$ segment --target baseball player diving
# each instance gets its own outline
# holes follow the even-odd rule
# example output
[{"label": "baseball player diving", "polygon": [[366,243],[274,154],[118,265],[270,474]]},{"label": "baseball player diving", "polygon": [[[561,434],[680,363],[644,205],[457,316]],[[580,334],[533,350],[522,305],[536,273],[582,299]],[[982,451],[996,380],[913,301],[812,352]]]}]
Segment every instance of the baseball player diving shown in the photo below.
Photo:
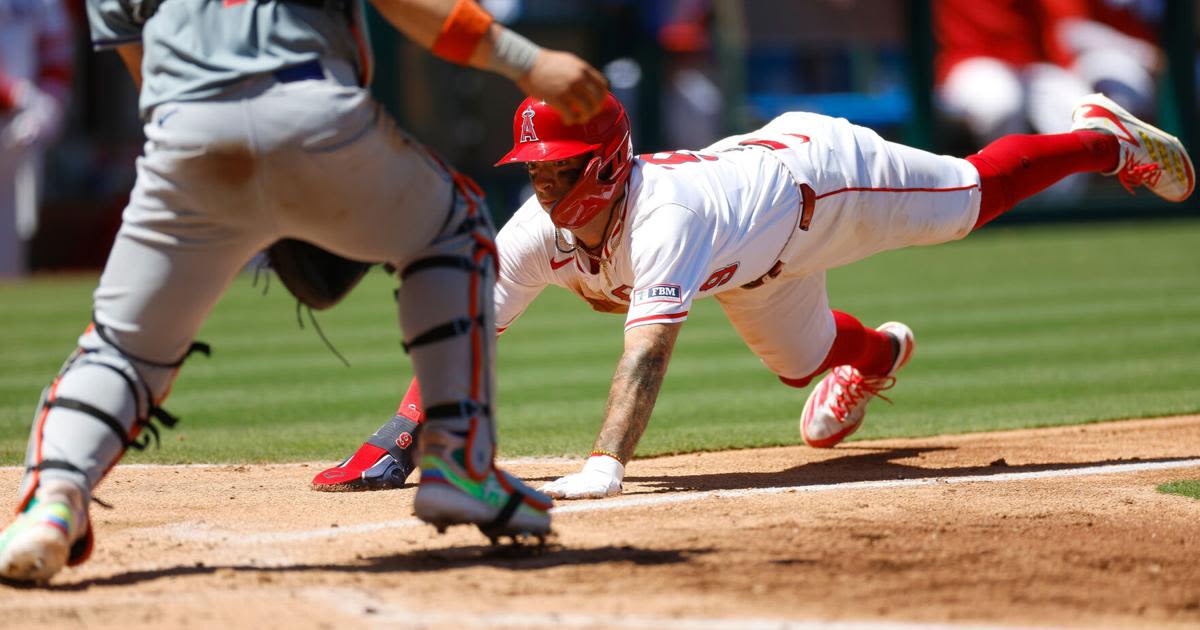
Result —
[{"label": "baseball player diving", "polygon": [[[40,583],[89,556],[94,537],[87,510],[95,487],[129,447],[141,448],[177,420],[161,408],[177,372],[190,353],[209,350],[193,337],[225,288],[256,253],[282,239],[298,239],[346,260],[393,264],[401,281],[397,296],[405,346],[425,391],[424,481],[414,506],[418,517],[440,528],[458,524],[478,525],[487,535],[542,536],[550,530],[550,499],[494,467],[494,232],[478,189],[401,130],[367,92],[371,69],[361,2],[343,0],[87,0],[93,46],[116,49],[138,82],[146,144],[123,221],[94,297],[92,320],[54,382],[44,392],[33,425],[15,519],[0,534],[0,578]],[[601,73],[573,55],[542,48],[500,25],[472,0],[373,0],[380,13],[414,41],[449,61],[494,71],[514,81],[526,93],[549,101],[566,122],[581,123],[598,110],[607,88]]]},{"label": "baseball player diving", "polygon": [[[915,350],[913,331],[894,321],[870,329],[850,314],[829,308],[825,271],[885,250],[961,239],[1024,200],[1072,173],[1093,171],[1113,175],[1129,190],[1141,185],[1169,201],[1184,201],[1194,189],[1194,169],[1179,140],[1137,119],[1099,93],[1077,103],[1070,134],[1005,136],[965,159],[937,155],[885,141],[874,132],[841,119],[806,113],[787,113],[752,133],[726,138],[702,150],[632,156],[629,123],[621,104],[609,96],[599,114],[584,125],[571,124],[533,97],[520,104],[514,117],[513,148],[497,164],[524,164],[535,193],[502,228],[497,239],[500,269],[495,295],[497,333],[509,327],[547,285],[563,286],[600,311],[625,314],[624,352],[616,368],[598,436],[582,469],[539,488],[554,498],[600,498],[620,493],[625,469],[648,422],[680,330],[695,299],[715,297],[746,344],[785,385],[802,388],[824,373],[800,413],[801,436],[811,447],[832,448],[862,425],[869,401],[890,387]],[[317,491],[399,487],[414,467],[409,451],[422,417],[422,395],[414,381],[395,416],[342,464],[318,474],[311,483]]]}]

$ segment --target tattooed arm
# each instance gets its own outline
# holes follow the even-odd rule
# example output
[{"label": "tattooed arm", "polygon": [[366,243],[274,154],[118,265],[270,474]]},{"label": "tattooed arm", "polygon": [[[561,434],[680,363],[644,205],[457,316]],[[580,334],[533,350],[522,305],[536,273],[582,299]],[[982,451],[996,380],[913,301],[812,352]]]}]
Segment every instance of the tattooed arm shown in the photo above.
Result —
[{"label": "tattooed arm", "polygon": [[625,349],[616,369],[606,406],[605,419],[594,445],[594,451],[614,454],[622,464],[632,459],[638,442],[646,429],[682,324],[651,324],[630,329],[625,335]]},{"label": "tattooed arm", "polygon": [[542,487],[542,491],[556,498],[600,498],[621,493],[625,462],[633,456],[638,442],[646,429],[682,324],[650,324],[630,329],[625,335],[625,348],[614,375],[603,422],[592,453],[581,472],[568,475]]}]

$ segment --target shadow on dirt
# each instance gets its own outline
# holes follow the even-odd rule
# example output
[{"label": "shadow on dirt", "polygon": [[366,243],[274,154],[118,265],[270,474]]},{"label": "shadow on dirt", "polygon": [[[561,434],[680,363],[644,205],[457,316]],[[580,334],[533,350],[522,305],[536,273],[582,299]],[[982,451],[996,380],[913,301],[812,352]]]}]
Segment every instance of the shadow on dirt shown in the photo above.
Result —
[{"label": "shadow on dirt", "polygon": [[1055,471],[1069,471],[1083,468],[1121,464],[1187,461],[1194,457],[1108,459],[1086,462],[1009,465],[1001,458],[987,465],[927,468],[909,463],[899,463],[895,460],[921,458],[922,454],[956,449],[941,446],[881,449],[866,447],[843,446],[838,451],[863,451],[821,461],[802,464],[782,471],[766,472],[722,472],[657,476],[626,476],[624,481],[649,485],[645,491],[631,494],[691,491],[734,490],[776,487],[798,487],[857,482],[930,479]]},{"label": "shadow on dirt", "polygon": [[283,575],[295,573],[424,573],[466,568],[490,567],[515,571],[530,571],[566,566],[580,566],[627,563],[637,566],[665,565],[690,562],[693,558],[714,552],[711,548],[678,550],[670,549],[648,549],[630,546],[609,546],[590,548],[565,548],[552,542],[543,547],[528,545],[475,545],[433,550],[422,550],[401,554],[361,558],[343,563],[309,564],[269,567],[246,565],[208,565],[182,566],[150,570],[132,571],[70,584],[52,584],[46,590],[63,592],[82,591],[92,588],[136,585],[167,578],[216,575],[231,578],[237,575]]}]

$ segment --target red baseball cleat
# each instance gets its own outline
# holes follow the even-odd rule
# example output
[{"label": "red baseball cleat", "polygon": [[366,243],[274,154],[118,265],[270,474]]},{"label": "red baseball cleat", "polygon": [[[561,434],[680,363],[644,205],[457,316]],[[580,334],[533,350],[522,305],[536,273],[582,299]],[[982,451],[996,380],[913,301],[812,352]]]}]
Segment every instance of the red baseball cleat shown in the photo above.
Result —
[{"label": "red baseball cleat", "polygon": [[887,375],[879,377],[867,377],[850,365],[837,366],[820,381],[807,400],[800,421],[801,436],[807,445],[818,448],[831,448],[856,431],[863,422],[867,405],[876,396],[886,399],[879,394],[895,385],[895,374],[910,360],[915,344],[913,333],[908,326],[897,322],[888,322],[875,329],[888,334],[898,342],[898,352],[894,363]]},{"label": "red baseball cleat", "polygon": [[1072,113],[1072,130],[1094,130],[1113,134],[1120,142],[1121,150],[1117,168],[1106,175],[1116,175],[1124,187],[1132,194],[1136,186],[1144,186],[1160,197],[1173,202],[1181,202],[1188,198],[1194,189],[1195,177],[1193,165],[1185,148],[1177,138],[1137,118],[1102,94],[1096,93],[1083,98]]}]

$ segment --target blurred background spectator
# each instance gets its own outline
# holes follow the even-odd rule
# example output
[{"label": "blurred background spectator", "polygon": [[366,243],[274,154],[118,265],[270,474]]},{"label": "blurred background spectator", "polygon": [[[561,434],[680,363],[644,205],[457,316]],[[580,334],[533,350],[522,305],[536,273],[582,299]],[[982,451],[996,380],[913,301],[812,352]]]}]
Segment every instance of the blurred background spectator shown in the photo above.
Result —
[{"label": "blurred background spectator", "polygon": [[61,130],[71,79],[72,37],[68,18],[59,0],[0,0],[0,277],[24,276],[28,270],[27,244],[37,229],[40,201],[42,153]]},{"label": "blurred background spectator", "polygon": [[1069,130],[1072,105],[1082,96],[1101,89],[1136,115],[1153,119],[1155,104],[1155,73],[1161,68],[1162,56],[1154,36],[1163,14],[1163,3],[1153,0],[938,0],[934,7],[935,30],[939,46],[936,68],[939,101],[947,115],[964,121],[978,145],[1009,133],[1057,133]]},{"label": "blurred background spectator", "polygon": [[[750,129],[784,111],[803,110],[845,117],[895,140],[940,152],[966,154],[1001,132],[1017,130],[1051,131],[1066,128],[1075,95],[1100,89],[1174,133],[1194,141],[1197,122],[1196,3],[1189,0],[487,0],[479,2],[494,15],[542,44],[574,52],[603,70],[632,118],[637,153],[701,147],[721,136]],[[102,266],[133,180],[134,166],[143,141],[132,82],[114,53],[93,54],[87,41],[82,0],[63,0],[75,29],[73,93],[62,138],[45,155],[46,188],[28,259],[35,269],[90,269]],[[528,192],[524,170],[491,167],[511,143],[513,109],[523,96],[504,79],[443,62],[397,36],[373,13],[370,20],[378,70],[372,91],[404,126],[482,184],[497,221],[504,221]],[[1107,186],[1087,191],[1086,202],[1033,203],[1004,217],[1008,221],[1121,217],[1196,215],[1200,197],[1187,206],[1169,206]],[[1020,69],[1030,64],[1048,66],[1045,97],[1030,98],[1033,73]],[[11,45],[26,38],[0,31],[0,66],[8,70]],[[0,5],[40,6],[56,0],[0,0]],[[966,72],[969,60],[982,58],[983,75]],[[965,86],[955,106],[951,86],[960,79]],[[970,107],[984,112],[967,124]],[[7,256],[13,247],[0,241]]]}]

